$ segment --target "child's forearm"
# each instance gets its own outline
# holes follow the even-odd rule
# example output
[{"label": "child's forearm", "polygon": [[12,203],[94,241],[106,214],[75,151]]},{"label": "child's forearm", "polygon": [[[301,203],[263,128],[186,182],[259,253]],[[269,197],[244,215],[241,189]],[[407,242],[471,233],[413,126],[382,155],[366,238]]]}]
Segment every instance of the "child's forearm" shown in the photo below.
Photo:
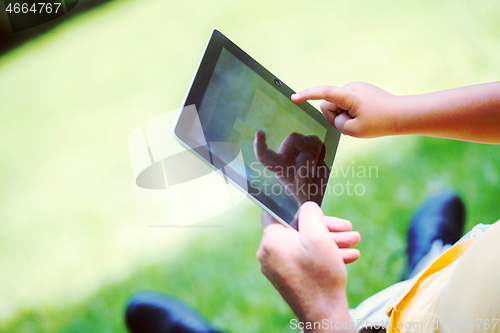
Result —
[{"label": "child's forearm", "polygon": [[397,97],[398,110],[394,113],[397,134],[418,134],[455,139],[487,143],[500,143],[500,82],[490,83],[419,95]]}]

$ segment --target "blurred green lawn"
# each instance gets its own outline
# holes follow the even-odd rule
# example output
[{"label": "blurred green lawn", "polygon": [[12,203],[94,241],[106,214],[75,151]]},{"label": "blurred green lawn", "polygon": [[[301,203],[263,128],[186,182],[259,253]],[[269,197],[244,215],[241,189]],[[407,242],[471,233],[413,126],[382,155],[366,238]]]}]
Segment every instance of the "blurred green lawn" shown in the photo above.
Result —
[{"label": "blurred green lawn", "polygon": [[[500,3],[491,1],[370,1],[344,2],[323,0],[309,3],[301,1],[188,1],[176,3],[157,0],[116,1],[71,20],[47,34],[0,58],[0,248],[0,332],[126,332],[122,319],[125,300],[137,290],[157,290],[185,300],[218,325],[233,332],[288,332],[292,313],[261,274],[254,255],[261,236],[259,207],[247,200],[233,210],[206,222],[222,228],[153,228],[149,225],[170,223],[174,213],[169,194],[135,188],[126,147],[128,134],[143,122],[178,107],[212,28],[218,28],[295,90],[318,84],[343,85],[351,81],[367,81],[397,94],[413,94],[499,80],[500,26],[498,19]],[[468,210],[467,229],[477,223],[491,223],[500,218],[498,199],[500,154],[499,147],[432,138],[410,137],[361,140],[343,137],[336,166],[377,166],[379,177],[335,179],[330,183],[362,183],[366,189],[364,196],[332,195],[325,200],[324,213],[350,219],[362,235],[360,261],[349,266],[349,297],[351,306],[401,278],[404,264],[405,234],[413,208],[428,194],[445,187],[454,187],[463,197]]]}]

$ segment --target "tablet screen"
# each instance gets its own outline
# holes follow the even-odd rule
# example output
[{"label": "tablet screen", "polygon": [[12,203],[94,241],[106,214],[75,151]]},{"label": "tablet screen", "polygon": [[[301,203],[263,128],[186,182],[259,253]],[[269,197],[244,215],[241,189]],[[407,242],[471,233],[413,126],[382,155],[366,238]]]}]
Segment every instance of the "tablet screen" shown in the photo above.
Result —
[{"label": "tablet screen", "polygon": [[[325,147],[325,141],[334,128],[327,123],[319,112],[307,103],[308,112],[305,111],[305,105],[298,105],[291,101],[289,89],[283,84],[262,76],[268,73],[264,68],[259,72],[261,66],[239,49],[229,48],[222,46],[212,60],[210,65],[202,63],[193,84],[191,91],[186,100],[186,106],[195,100],[199,123],[209,151],[207,155],[199,154],[215,167],[214,159],[219,160],[224,165],[229,165],[237,153],[241,153],[244,168],[235,169],[228,177],[243,189],[247,189],[249,195],[285,222],[291,224],[295,219],[298,209],[303,202],[311,200],[321,205],[329,174],[340,135],[334,132],[334,140],[329,147]],[[181,116],[175,133],[182,141],[187,142],[182,136],[191,127],[179,125],[182,121]],[[239,152],[228,149],[219,149],[216,153],[212,143],[231,143]],[[209,68],[210,76],[203,72],[203,67]],[[282,90],[288,89],[287,96]]]}]

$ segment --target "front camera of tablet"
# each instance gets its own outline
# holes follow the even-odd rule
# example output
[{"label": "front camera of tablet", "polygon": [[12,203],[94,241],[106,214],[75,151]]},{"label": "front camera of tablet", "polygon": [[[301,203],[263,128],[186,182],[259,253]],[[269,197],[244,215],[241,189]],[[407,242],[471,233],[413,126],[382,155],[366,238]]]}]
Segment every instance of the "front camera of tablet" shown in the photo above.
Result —
[{"label": "front camera of tablet", "polygon": [[278,87],[281,87],[282,86],[281,82],[277,79],[275,79],[274,82]]}]

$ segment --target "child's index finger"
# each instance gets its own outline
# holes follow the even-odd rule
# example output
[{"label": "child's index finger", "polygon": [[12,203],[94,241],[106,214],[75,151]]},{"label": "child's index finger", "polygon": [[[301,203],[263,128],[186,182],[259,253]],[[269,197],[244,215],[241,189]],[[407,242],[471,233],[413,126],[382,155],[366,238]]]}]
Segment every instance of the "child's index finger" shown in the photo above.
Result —
[{"label": "child's index finger", "polygon": [[291,100],[296,103],[300,103],[304,102],[308,100],[325,100],[338,105],[341,108],[345,110],[349,110],[352,105],[352,101],[353,97],[351,91],[347,89],[333,86],[324,85],[320,86],[315,86],[307,88],[291,96]]}]

